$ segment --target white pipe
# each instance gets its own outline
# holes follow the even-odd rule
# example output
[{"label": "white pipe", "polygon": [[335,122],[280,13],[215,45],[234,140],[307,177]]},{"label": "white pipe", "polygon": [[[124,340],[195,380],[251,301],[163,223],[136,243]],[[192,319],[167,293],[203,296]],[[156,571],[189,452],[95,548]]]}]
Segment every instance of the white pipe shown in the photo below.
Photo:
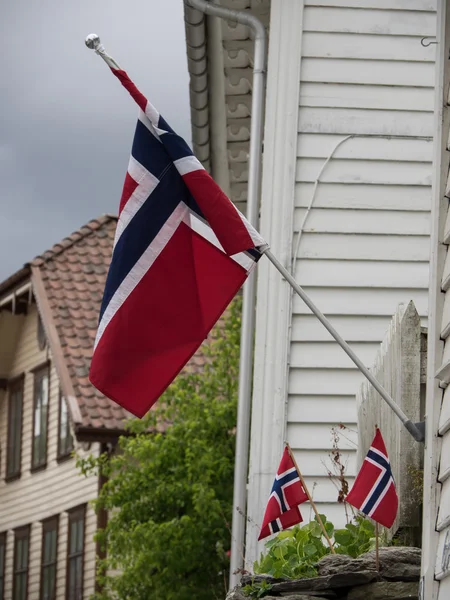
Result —
[{"label": "white pipe", "polygon": [[208,46],[207,51],[208,102],[209,108],[209,134],[211,175],[226,195],[230,197],[230,181],[227,148],[226,110],[225,93],[224,63],[221,25],[221,20],[216,17],[207,17]]},{"label": "white pipe", "polygon": [[[230,568],[230,590],[238,584],[241,576],[239,570],[243,568],[246,519],[248,464],[253,364],[253,352],[255,320],[256,277],[255,270],[244,285],[241,331],[238,404],[234,482]],[[247,219],[256,228],[258,224],[262,158],[262,148],[264,113],[264,100],[267,42],[267,38],[264,26],[259,19],[247,12],[226,9],[204,0],[186,0],[187,4],[204,13],[248,26],[254,34],[254,56],[252,96],[247,205]]]}]

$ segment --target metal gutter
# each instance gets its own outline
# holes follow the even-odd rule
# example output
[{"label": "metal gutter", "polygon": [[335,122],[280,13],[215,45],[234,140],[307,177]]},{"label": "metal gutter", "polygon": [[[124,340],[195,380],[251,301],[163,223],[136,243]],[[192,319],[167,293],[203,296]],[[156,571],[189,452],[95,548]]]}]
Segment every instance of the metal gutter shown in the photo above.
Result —
[{"label": "metal gutter", "polygon": [[[246,511],[251,402],[256,290],[256,275],[254,271],[244,286],[241,334],[241,342],[236,446],[230,568],[230,589],[239,584],[243,564],[246,518]],[[185,0],[186,4],[209,16],[218,17],[249,27],[254,37],[254,57],[252,95],[247,207],[247,218],[256,228],[258,224],[261,178],[263,126],[264,122],[265,79],[267,46],[267,38],[264,26],[259,19],[249,13],[224,8],[205,0]]]}]

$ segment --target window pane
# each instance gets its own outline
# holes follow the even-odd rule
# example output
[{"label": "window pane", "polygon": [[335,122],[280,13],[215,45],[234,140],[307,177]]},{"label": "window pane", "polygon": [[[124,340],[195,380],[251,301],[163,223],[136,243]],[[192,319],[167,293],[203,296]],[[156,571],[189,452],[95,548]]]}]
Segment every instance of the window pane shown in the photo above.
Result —
[{"label": "window pane", "polygon": [[58,531],[58,517],[54,517],[43,522],[43,534],[41,568],[41,589],[40,600],[55,600],[54,594],[56,582],[57,549]]},{"label": "window pane", "polygon": [[28,573],[28,560],[29,538],[29,528],[16,530],[15,534],[14,551],[14,565],[13,594],[13,600],[26,600],[26,593]]},{"label": "window pane", "polygon": [[67,578],[68,584],[68,598],[74,600],[82,600],[83,594],[83,566],[84,544],[84,523],[85,519],[84,508],[75,511],[69,514],[69,545],[68,568],[69,570]]},{"label": "window pane", "polygon": [[9,394],[8,417],[8,441],[7,464],[7,475],[12,476],[20,473],[21,445],[22,421],[22,409],[23,395],[21,382],[12,387]]},{"label": "window pane", "polygon": [[4,588],[4,580],[5,562],[6,540],[6,534],[0,534],[0,600],[3,600],[4,596],[3,592]]},{"label": "window pane", "polygon": [[33,466],[36,467],[45,464],[47,451],[47,425],[48,403],[48,372],[35,374],[35,388],[34,392],[35,396],[34,415],[34,432],[33,455]]},{"label": "window pane", "polygon": [[59,454],[63,456],[68,454],[72,451],[73,447],[73,440],[72,435],[70,429],[70,425],[67,404],[65,398],[61,393],[60,398],[60,417],[59,440]]}]

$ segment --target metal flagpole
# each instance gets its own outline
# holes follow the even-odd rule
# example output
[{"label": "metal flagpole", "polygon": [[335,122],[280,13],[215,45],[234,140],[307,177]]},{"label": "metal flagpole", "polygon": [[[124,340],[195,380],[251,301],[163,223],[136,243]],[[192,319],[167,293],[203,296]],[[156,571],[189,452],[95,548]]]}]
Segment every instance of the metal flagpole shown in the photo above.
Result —
[{"label": "metal flagpole", "polygon": [[264,253],[304,302],[313,313],[355,364],[359,370],[368,380],[399,418],[405,427],[417,442],[424,442],[424,435],[414,423],[409,419],[392,398],[353,351],[344,339],[340,335],[329,321],[315,305],[309,297],[297,283],[294,278],[289,272],[276,258],[268,248]]},{"label": "metal flagpole", "polygon": [[336,554],[333,544],[326,530],[320,514],[314,501],[307,487],[298,465],[291,447],[288,442],[285,442],[290,456],[293,462],[296,469],[302,486],[315,513],[317,518],[317,521],[322,530],[322,532],[328,543],[332,554]]}]

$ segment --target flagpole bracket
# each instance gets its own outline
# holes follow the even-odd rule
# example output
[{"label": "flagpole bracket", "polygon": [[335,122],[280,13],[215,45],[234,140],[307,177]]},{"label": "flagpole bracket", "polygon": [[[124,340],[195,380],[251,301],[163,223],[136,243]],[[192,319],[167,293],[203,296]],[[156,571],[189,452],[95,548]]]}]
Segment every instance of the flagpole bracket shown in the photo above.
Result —
[{"label": "flagpole bracket", "polygon": [[426,424],[425,420],[420,422],[412,423],[410,422],[414,429],[412,430],[408,428],[406,424],[405,425],[405,426],[410,432],[416,440],[416,441],[424,443],[425,441],[426,428]]}]

